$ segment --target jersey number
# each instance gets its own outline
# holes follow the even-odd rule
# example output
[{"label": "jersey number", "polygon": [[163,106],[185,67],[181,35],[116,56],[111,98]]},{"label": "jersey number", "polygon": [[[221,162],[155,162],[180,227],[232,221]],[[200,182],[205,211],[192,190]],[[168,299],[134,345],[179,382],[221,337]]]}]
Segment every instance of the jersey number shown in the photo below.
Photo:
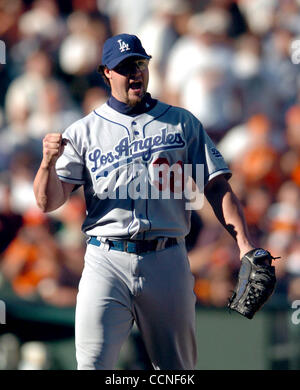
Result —
[{"label": "jersey number", "polygon": [[155,173],[155,179],[152,183],[161,191],[166,191],[169,187],[171,192],[175,193],[179,193],[183,192],[184,188],[184,176],[183,163],[182,161],[178,161],[171,166],[169,162],[166,158],[160,157],[153,162],[153,165]]}]

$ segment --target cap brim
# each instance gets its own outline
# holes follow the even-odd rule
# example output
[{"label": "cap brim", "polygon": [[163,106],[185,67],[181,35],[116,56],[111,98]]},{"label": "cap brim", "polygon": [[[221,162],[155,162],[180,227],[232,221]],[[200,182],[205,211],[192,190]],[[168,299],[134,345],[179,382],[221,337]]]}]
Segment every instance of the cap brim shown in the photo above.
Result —
[{"label": "cap brim", "polygon": [[144,58],[149,60],[153,57],[152,56],[140,54],[141,53],[129,53],[126,55],[124,55],[116,58],[112,61],[106,64],[103,65],[106,66],[110,69],[113,69],[119,64],[126,59],[131,57],[135,57]]}]

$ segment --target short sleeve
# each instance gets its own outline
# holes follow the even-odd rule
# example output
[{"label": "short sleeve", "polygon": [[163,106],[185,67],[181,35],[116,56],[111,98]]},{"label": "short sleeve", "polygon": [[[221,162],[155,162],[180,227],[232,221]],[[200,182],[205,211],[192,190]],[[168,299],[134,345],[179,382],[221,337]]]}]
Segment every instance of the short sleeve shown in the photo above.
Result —
[{"label": "short sleeve", "polygon": [[84,165],[82,156],[79,154],[78,150],[80,145],[75,144],[76,138],[68,128],[63,134],[63,138],[68,140],[63,153],[58,159],[56,163],[56,171],[58,176],[61,181],[63,181],[74,184],[78,184],[80,185],[85,183],[84,176],[83,178]]},{"label": "short sleeve", "polygon": [[188,157],[189,161],[193,166],[193,179],[196,180],[196,168],[197,164],[201,165],[203,170],[204,188],[208,182],[218,175],[224,174],[228,180],[232,175],[232,174],[224,159],[222,155],[213,142],[207,133],[203,128],[202,124],[195,117],[190,124],[192,126],[189,130],[189,144],[188,151],[189,155]]}]

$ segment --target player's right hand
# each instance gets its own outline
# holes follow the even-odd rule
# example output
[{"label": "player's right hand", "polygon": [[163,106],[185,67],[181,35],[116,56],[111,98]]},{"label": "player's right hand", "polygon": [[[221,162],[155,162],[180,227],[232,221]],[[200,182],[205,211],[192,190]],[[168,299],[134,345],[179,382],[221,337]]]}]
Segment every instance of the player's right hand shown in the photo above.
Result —
[{"label": "player's right hand", "polygon": [[60,133],[48,133],[43,139],[43,156],[42,165],[44,168],[48,168],[55,165],[55,164],[57,160],[63,152],[65,146],[68,140],[62,138],[62,134]]}]

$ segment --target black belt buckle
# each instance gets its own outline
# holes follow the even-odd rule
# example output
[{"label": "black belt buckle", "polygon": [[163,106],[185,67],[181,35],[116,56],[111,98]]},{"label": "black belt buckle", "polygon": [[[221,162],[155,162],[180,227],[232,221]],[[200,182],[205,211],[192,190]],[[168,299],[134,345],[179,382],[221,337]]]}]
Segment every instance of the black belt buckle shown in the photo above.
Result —
[{"label": "black belt buckle", "polygon": [[177,242],[176,238],[168,238],[165,244],[165,248],[168,248],[173,246],[177,244]]},{"label": "black belt buckle", "polygon": [[124,241],[124,251],[128,253],[133,253],[138,255],[144,253],[157,250],[156,249],[158,244],[158,240],[153,240],[149,241]]}]

